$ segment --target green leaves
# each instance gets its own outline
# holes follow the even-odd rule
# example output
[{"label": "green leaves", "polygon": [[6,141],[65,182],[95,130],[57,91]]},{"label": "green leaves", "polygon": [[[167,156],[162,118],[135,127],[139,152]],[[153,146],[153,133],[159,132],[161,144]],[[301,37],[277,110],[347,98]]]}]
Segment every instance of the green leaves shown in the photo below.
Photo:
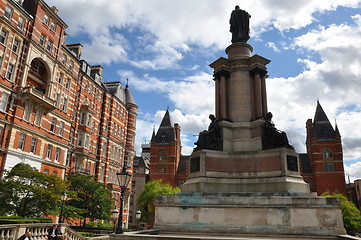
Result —
[{"label": "green leaves", "polygon": [[66,183],[59,178],[53,175],[49,175],[42,173],[26,164],[19,164],[13,168],[10,172],[8,172],[4,180],[0,182],[0,187],[2,190],[0,194],[0,205],[2,206],[0,212],[1,215],[17,215],[23,217],[28,217],[45,216],[49,214],[53,214],[59,212],[60,196],[66,187]]},{"label": "green leaves", "polygon": [[163,184],[161,179],[157,180],[155,180],[148,183],[144,185],[144,190],[141,194],[138,200],[139,207],[142,214],[140,221],[143,221],[150,222],[154,216],[154,209],[153,204],[155,199],[159,196],[173,196],[176,192],[180,192],[180,189],[177,187],[173,187],[169,184]]}]

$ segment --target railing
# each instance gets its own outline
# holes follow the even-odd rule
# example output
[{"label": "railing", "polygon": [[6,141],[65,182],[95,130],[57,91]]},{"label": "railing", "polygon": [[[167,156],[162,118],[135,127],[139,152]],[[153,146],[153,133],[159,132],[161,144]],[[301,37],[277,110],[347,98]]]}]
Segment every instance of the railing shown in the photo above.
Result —
[{"label": "railing", "polygon": [[[47,239],[48,231],[53,224],[46,223],[42,224],[8,224],[0,225],[0,240],[16,240],[20,237],[27,232],[31,232],[31,236],[32,240],[43,240]],[[109,235],[100,236],[94,237],[85,237],[71,229],[72,228],[67,227],[62,223],[62,232],[67,235],[67,240],[109,240]]]}]

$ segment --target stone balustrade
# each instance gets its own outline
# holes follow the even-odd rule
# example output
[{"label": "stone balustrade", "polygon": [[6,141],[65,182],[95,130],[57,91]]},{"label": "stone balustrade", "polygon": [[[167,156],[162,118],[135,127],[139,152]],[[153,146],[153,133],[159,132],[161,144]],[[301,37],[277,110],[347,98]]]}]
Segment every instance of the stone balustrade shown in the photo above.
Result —
[{"label": "stone balustrade", "polygon": [[[49,223],[44,223],[42,224],[10,224],[0,225],[0,240],[16,240],[26,232],[31,232],[32,236],[32,240],[47,240],[48,230],[53,224]],[[65,224],[62,224],[62,232],[65,233],[67,237],[66,240],[109,240],[109,235],[100,236],[94,237],[85,237],[70,228],[65,226]]]}]

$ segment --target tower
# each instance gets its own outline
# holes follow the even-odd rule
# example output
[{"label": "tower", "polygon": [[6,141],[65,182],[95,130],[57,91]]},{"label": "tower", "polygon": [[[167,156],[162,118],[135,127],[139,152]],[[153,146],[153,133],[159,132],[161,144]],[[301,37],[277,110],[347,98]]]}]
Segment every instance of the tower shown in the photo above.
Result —
[{"label": "tower", "polygon": [[153,130],[153,135],[151,140],[150,161],[150,180],[162,179],[164,183],[168,183],[173,186],[177,186],[178,184],[176,178],[177,171],[181,156],[180,126],[176,122],[172,127],[172,121],[168,109],[167,109],[158,130],[156,134]]},{"label": "tower", "polygon": [[341,137],[337,124],[335,126],[335,130],[332,126],[319,101],[317,101],[317,105],[313,123],[312,119],[308,119],[306,123],[307,134],[306,139],[307,155],[304,154],[302,162],[302,174],[304,178],[310,185],[311,191],[315,192],[319,195],[325,192],[334,193],[341,193],[347,197],[343,163],[343,155]]}]

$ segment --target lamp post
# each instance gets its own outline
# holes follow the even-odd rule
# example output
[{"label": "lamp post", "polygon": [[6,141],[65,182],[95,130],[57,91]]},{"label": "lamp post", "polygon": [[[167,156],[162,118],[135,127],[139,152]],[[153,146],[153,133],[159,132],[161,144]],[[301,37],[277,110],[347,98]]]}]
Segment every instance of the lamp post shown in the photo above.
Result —
[{"label": "lamp post", "polygon": [[137,210],[135,216],[136,216],[137,226],[137,230],[139,226],[138,225],[139,220],[141,217],[141,211],[139,210]]},{"label": "lamp post", "polygon": [[124,233],[123,222],[123,213],[124,197],[125,188],[126,190],[128,187],[128,185],[132,176],[127,170],[127,168],[124,164],[122,171],[117,173],[118,183],[119,181],[119,187],[121,188],[120,205],[120,209],[118,223],[115,233],[118,234],[122,234]]},{"label": "lamp post", "polygon": [[114,220],[113,232],[115,232],[116,221],[118,218],[119,214],[119,210],[117,209],[116,209],[112,211],[112,216]]},{"label": "lamp post", "polygon": [[61,196],[62,204],[61,211],[59,217],[58,223],[62,223],[64,222],[63,219],[63,214],[65,202],[67,198],[67,195],[65,189]]}]

